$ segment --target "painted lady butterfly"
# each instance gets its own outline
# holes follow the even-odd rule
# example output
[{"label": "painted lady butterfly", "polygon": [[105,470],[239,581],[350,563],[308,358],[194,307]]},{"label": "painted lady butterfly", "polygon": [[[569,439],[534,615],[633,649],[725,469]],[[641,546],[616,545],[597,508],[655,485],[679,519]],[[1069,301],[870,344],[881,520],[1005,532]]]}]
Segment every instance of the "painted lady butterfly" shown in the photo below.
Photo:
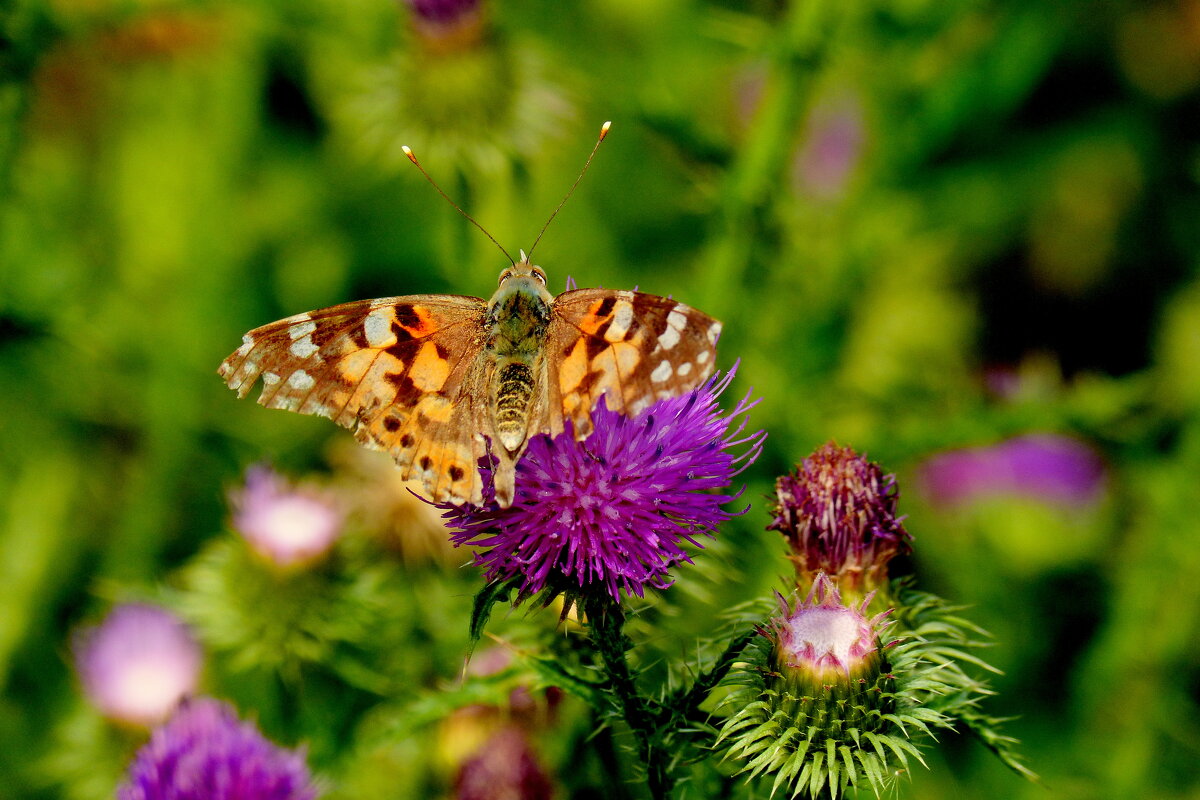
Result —
[{"label": "painted lady butterfly", "polygon": [[496,472],[497,501],[506,507],[512,500],[515,465],[531,435],[560,433],[569,419],[579,437],[590,431],[590,409],[606,393],[609,407],[633,414],[662,398],[694,389],[712,373],[721,324],[701,312],[669,299],[639,292],[574,288],[554,297],[547,291],[545,273],[522,253],[520,261],[500,274],[499,287],[490,300],[456,295],[418,295],[353,302],[289,317],[253,330],[218,369],[230,388],[245,397],[261,375],[263,386],[258,402],[264,406],[323,416],[353,430],[360,443],[389,452],[407,478],[421,479],[432,500],[481,503],[481,481],[476,466],[490,446],[499,461]]}]

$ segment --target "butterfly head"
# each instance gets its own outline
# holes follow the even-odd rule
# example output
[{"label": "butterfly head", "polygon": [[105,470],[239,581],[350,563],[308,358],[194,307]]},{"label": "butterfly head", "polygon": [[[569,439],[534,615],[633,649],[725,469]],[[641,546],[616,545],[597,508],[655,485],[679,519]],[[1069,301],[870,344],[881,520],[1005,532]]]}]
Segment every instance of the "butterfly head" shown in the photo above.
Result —
[{"label": "butterfly head", "polygon": [[548,310],[554,296],[546,288],[547,278],[542,268],[530,262],[527,255],[522,250],[520,261],[502,270],[499,276],[498,287],[489,304],[489,310],[494,310],[498,307],[505,307],[513,304],[543,306]]}]

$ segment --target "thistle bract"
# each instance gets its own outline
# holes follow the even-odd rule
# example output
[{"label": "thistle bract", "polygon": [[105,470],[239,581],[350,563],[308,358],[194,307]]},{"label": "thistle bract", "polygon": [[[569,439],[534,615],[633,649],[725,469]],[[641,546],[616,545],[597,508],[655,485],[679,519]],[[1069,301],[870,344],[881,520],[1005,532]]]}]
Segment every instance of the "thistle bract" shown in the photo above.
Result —
[{"label": "thistle bract", "polygon": [[692,561],[683,544],[702,547],[701,537],[714,535],[718,525],[738,514],[723,507],[741,494],[727,492],[734,477],[759,454],[765,433],[743,434],[747,412],[755,405],[746,398],[729,414],[722,413],[716,400],[732,379],[733,371],[681,396],[661,400],[632,417],[609,410],[603,398],[592,412],[593,432],[577,441],[569,422],[560,436],[534,436],[516,467],[516,487],[512,505],[502,509],[494,500],[494,481],[486,460],[481,468],[484,480],[484,505],[442,506],[454,543],[480,546],[475,563],[485,568],[489,581],[515,581],[523,598],[549,589],[551,594],[597,591],[619,601],[622,595],[643,595],[645,587],[665,588],[670,582],[667,571],[673,564]]},{"label": "thistle bract", "polygon": [[787,787],[793,797],[836,797],[850,787],[868,785],[877,792],[887,787],[896,769],[907,765],[908,756],[921,760],[914,737],[929,733],[929,726],[948,726],[947,717],[922,706],[923,697],[942,688],[934,667],[922,663],[915,642],[901,643],[881,639],[890,623],[885,621],[888,611],[870,618],[864,614],[869,596],[856,607],[843,604],[837,588],[826,575],[818,575],[808,596],[793,608],[784,603],[781,617],[773,620],[761,641],[746,651],[747,664],[728,681],[737,686],[725,703],[737,711],[725,721],[720,738],[730,757],[746,760],[743,772],[773,776],[774,788]]},{"label": "thistle bract", "polygon": [[103,714],[111,719],[134,725],[150,726],[166,718],[183,697],[195,691],[202,665],[203,655],[199,645],[183,622],[165,609],[143,604],[128,604],[116,607],[100,625],[78,631],[73,642],[76,667],[86,696]]},{"label": "thistle bract", "polygon": [[788,542],[801,586],[805,586],[819,573],[826,573],[835,580],[844,595],[860,596],[865,592],[886,588],[887,564],[895,555],[910,551],[911,538],[897,513],[898,493],[894,476],[884,474],[881,468],[849,448],[830,443],[819,448],[792,473],[779,477],[776,483],[777,499],[774,522],[767,528],[781,532]]},{"label": "thistle bract", "polygon": [[117,800],[315,800],[317,795],[302,752],[280,748],[264,738],[254,724],[240,721],[232,708],[221,702],[205,698],[184,704],[169,721],[154,732],[149,741],[138,753],[117,793]]}]

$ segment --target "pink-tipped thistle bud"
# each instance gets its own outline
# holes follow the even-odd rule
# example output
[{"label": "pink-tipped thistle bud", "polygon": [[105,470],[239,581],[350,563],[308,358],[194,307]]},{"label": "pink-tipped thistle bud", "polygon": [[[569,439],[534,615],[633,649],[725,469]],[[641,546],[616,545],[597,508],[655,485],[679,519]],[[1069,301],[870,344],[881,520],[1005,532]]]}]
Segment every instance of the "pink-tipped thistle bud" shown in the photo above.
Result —
[{"label": "pink-tipped thistle bud", "polygon": [[884,474],[881,468],[849,448],[830,443],[819,448],[793,472],[780,477],[776,483],[777,499],[774,522],[767,529],[780,531],[788,542],[801,586],[806,585],[822,572],[833,578],[844,595],[855,598],[886,586],[887,564],[894,556],[911,551],[911,537],[902,524],[904,518],[897,515],[898,491],[894,476]]}]

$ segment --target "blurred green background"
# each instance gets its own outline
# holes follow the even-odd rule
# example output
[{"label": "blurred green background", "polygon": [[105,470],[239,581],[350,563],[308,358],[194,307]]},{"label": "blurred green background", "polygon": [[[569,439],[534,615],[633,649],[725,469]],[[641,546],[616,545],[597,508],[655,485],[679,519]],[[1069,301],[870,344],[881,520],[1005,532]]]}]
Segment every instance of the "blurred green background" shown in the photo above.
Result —
[{"label": "blurred green background", "polygon": [[[295,669],[237,662],[230,643],[205,627],[189,575],[228,542],[226,492],[255,460],[337,481],[330,444],[349,435],[324,420],[268,411],[232,396],[214,372],[246,330],[293,313],[361,298],[434,291],[488,296],[505,258],[434,193],[398,151],[402,143],[509,251],[528,246],[576,174],[604,119],[615,123],[589,174],[536,250],[555,290],[566,281],[670,294],[725,321],[721,368],[742,359],[734,390],[763,396],[751,422],[771,432],[764,455],[747,475],[752,507],[649,610],[663,654],[679,656],[723,607],[768,593],[790,569],[768,524],[772,479],[829,438],[853,446],[898,475],[916,551],[908,564],[926,588],[961,603],[996,639],[986,657],[1004,670],[988,712],[1005,717],[1046,787],[1024,783],[966,735],[947,734],[899,794],[919,798],[1200,798],[1200,94],[1200,2],[975,1],[493,0],[470,37],[437,36],[413,24],[408,6],[385,0],[62,0],[13,2],[0,11],[0,704],[0,798],[93,798],[108,794],[136,735],[109,729],[82,700],[71,664],[69,633],[119,601],[140,598],[188,609],[211,653],[207,682],[287,744],[304,741],[334,797],[449,796],[448,778],[425,765],[441,711],[413,712],[460,670],[475,570],[358,556],[372,567],[354,590],[371,594],[371,681],[326,653]],[[1103,485],[1083,498],[1054,497],[1014,482],[950,503],[921,478],[931,456],[1033,433],[1071,437],[1104,463]],[[569,707],[541,755],[564,797],[596,797],[603,764],[577,768],[587,716]],[[493,632],[554,626],[549,612],[493,621]]]}]

